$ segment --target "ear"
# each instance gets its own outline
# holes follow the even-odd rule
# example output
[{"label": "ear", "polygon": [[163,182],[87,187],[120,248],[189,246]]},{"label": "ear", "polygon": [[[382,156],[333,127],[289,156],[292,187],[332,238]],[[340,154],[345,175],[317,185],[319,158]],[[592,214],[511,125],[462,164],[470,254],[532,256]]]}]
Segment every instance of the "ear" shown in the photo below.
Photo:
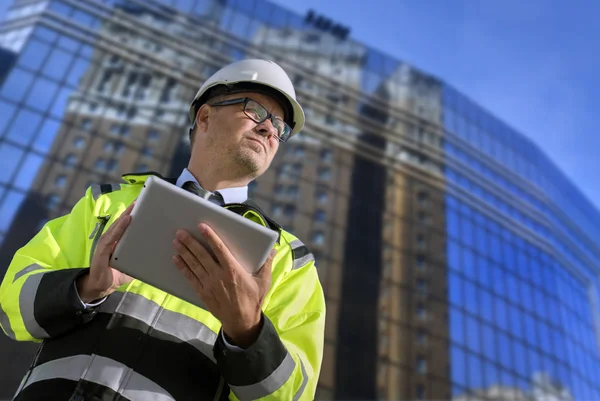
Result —
[{"label": "ear", "polygon": [[206,132],[208,128],[209,120],[212,110],[212,108],[206,104],[203,104],[199,109],[196,115],[196,121],[195,119],[196,127],[197,125],[199,131],[204,132]]}]

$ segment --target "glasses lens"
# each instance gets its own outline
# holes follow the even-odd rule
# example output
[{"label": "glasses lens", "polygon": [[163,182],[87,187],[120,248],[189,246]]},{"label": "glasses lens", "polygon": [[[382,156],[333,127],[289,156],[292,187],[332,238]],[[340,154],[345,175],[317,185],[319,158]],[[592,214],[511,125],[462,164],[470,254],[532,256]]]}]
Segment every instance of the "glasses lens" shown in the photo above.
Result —
[{"label": "glasses lens", "polygon": [[267,118],[268,114],[267,110],[261,105],[251,100],[249,100],[246,104],[244,112],[253,120],[258,123],[261,123]]},{"label": "glasses lens", "polygon": [[292,130],[290,126],[284,123],[283,129],[282,130],[279,134],[279,138],[281,142],[286,142],[290,137],[292,133]]},{"label": "glasses lens", "polygon": [[[247,116],[257,123],[261,123],[265,121],[269,114],[265,107],[258,103],[252,100],[248,100],[244,110]],[[280,118],[276,117],[272,117],[271,120],[273,125],[277,132],[277,136],[281,142],[285,142],[290,137],[292,132],[291,127],[287,124]]]}]

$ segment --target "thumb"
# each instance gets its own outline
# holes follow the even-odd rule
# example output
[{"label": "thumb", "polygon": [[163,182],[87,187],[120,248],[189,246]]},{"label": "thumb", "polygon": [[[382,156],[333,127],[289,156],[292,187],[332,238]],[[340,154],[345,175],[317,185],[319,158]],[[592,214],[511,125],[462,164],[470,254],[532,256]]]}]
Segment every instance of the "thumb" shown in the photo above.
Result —
[{"label": "thumb", "polygon": [[257,274],[257,277],[264,279],[268,277],[270,278],[271,273],[272,269],[272,264],[274,259],[277,252],[277,250],[276,249],[272,249],[269,254],[265,263],[262,267]]}]

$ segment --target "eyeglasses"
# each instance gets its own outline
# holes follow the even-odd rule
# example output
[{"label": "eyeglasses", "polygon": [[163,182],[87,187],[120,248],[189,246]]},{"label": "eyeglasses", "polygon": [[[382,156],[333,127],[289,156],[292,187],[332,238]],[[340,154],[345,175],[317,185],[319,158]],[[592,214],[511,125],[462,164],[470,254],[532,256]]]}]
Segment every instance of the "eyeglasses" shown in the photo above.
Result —
[{"label": "eyeglasses", "polygon": [[238,98],[212,103],[207,103],[211,106],[225,106],[243,103],[244,105],[244,113],[251,119],[258,124],[262,123],[268,119],[270,119],[274,128],[277,130],[276,138],[281,142],[286,142],[291,136],[292,132],[292,128],[280,118],[273,115],[261,104],[247,97],[245,98]]}]

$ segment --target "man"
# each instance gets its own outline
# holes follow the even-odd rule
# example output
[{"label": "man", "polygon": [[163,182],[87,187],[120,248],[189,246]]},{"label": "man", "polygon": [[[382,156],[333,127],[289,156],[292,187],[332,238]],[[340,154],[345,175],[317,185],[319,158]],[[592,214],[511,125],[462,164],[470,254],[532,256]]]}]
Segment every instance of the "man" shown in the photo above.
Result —
[{"label": "man", "polygon": [[224,67],[202,85],[190,107],[192,153],[188,166],[177,179],[168,180],[280,233],[279,239],[267,262],[256,275],[247,274],[210,227],[202,224],[197,227],[216,254],[216,261],[188,232],[180,231],[173,240],[175,274],[184,274],[206,307],[206,311],[110,268],[110,255],[131,220],[130,212],[148,174],[123,175],[126,184],[91,187],[68,215],[49,221],[38,234],[15,255],[0,288],[0,323],[6,335],[19,341],[42,341],[41,348],[17,391],[16,400],[236,400],[313,400],[320,371],[324,337],[325,302],[311,253],[299,240],[272,221],[247,198],[247,184],[265,172],[281,144],[303,128],[304,116],[289,78],[277,64],[263,60],[243,60]]}]

